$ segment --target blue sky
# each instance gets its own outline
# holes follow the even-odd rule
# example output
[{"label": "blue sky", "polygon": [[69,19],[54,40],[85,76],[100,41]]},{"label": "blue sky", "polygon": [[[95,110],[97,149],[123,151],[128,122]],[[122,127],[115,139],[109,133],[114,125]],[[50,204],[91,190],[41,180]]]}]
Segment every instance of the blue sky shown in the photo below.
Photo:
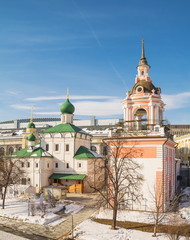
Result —
[{"label": "blue sky", "polygon": [[141,55],[141,40],[145,39],[145,51],[148,62],[151,67],[150,75],[156,87],[161,87],[163,100],[166,104],[165,118],[174,124],[189,124],[190,112],[190,89],[189,85],[190,79],[190,33],[189,29],[190,21],[189,11],[190,7],[190,0],[161,0],[157,1],[147,0],[98,0],[94,1],[86,0],[1,0],[0,15],[0,77],[1,81],[0,96],[1,107],[0,112],[0,121],[24,118],[30,117],[31,106],[35,106],[34,117],[59,117],[59,105],[64,102],[67,87],[70,89],[70,100],[76,105],[76,118],[87,118],[92,115],[101,118],[122,117],[122,109],[121,102],[125,97],[127,91],[131,89],[134,84],[138,62]]}]

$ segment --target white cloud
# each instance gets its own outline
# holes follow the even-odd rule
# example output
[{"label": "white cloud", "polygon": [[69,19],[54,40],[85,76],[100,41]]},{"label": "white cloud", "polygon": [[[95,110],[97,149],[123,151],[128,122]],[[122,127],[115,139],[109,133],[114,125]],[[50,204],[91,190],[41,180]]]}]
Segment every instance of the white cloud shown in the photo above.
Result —
[{"label": "white cloud", "polygon": [[[118,99],[113,99],[105,101],[81,101],[75,102],[74,107],[75,105],[75,115],[81,115],[88,116],[92,115],[97,116],[108,116],[122,114],[122,107],[121,103],[122,99]],[[61,113],[59,112],[35,112],[36,115],[58,115]]]},{"label": "white cloud", "polygon": [[[33,110],[31,109],[35,106],[30,105],[18,104],[14,104],[9,106],[11,107],[11,108],[23,110]],[[35,109],[41,109],[39,107],[35,107]]]},{"label": "white cloud", "polygon": [[[95,99],[93,100],[100,99],[115,99],[119,97],[114,96],[97,96],[93,95],[89,96],[85,96],[75,95],[76,96],[71,96],[71,100],[78,100]],[[41,101],[54,100],[58,100],[62,99],[65,100],[66,96],[64,95],[60,96],[44,96],[29,98],[24,99],[27,101]]]},{"label": "white cloud", "polygon": [[166,105],[166,109],[169,110],[184,108],[189,107],[190,105],[190,92],[182,92],[184,93],[180,93],[171,95],[163,94],[162,97],[163,100]]},{"label": "white cloud", "polygon": [[78,115],[86,115],[105,116],[122,114],[122,107],[121,103],[122,99],[111,99],[113,100],[103,101],[80,101],[75,103],[75,108],[76,110],[75,114]]},{"label": "white cloud", "polygon": [[11,95],[18,95],[19,93],[15,91],[9,91],[5,92]]}]

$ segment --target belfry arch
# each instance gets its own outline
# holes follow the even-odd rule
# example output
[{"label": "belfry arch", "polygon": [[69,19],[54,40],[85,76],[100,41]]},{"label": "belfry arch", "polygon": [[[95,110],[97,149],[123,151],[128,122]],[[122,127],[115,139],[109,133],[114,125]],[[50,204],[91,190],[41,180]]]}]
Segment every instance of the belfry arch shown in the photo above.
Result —
[{"label": "belfry arch", "polygon": [[135,126],[136,130],[147,130],[148,119],[148,115],[146,110],[143,108],[139,108],[135,111],[134,116]]}]

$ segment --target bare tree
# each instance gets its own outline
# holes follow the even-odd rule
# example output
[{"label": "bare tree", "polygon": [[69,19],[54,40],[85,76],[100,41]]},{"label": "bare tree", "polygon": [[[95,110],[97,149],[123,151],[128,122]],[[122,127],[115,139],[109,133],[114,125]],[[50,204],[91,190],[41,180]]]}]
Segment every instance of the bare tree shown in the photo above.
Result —
[{"label": "bare tree", "polygon": [[184,222],[180,221],[179,217],[176,215],[172,215],[169,219],[168,231],[167,231],[166,235],[169,240],[179,240],[184,233],[184,232],[182,228],[184,226]]},{"label": "bare tree", "polygon": [[112,229],[116,229],[117,214],[118,210],[121,206],[128,207],[131,201],[137,201],[141,196],[139,192],[143,178],[140,173],[141,167],[134,159],[138,154],[134,147],[124,147],[124,141],[112,140],[107,143],[107,156],[105,159],[104,169],[106,174],[105,183],[103,187],[95,186],[96,185],[91,185],[92,188],[99,192],[102,197],[104,201],[113,211],[112,225]]},{"label": "bare tree", "polygon": [[180,193],[175,196],[174,197],[167,206],[163,200],[163,196],[161,192],[156,191],[155,187],[154,189],[154,193],[150,192],[151,195],[154,203],[154,209],[155,207],[153,214],[154,224],[154,228],[153,237],[156,237],[157,235],[157,233],[158,225],[162,222],[169,212],[171,212],[175,210],[178,203],[180,197]]},{"label": "bare tree", "polygon": [[2,207],[4,210],[7,191],[8,186],[16,184],[19,182],[20,182],[21,178],[22,177],[24,172],[20,169],[21,163],[22,162],[18,159],[14,159],[10,157],[1,157],[0,160],[0,185],[3,190],[2,191],[2,197],[3,201],[2,203]]}]

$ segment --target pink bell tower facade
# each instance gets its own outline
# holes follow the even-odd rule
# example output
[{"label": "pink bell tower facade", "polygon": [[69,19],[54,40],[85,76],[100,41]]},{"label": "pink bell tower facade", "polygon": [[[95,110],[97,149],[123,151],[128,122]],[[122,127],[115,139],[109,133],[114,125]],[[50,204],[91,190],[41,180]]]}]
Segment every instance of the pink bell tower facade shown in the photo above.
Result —
[{"label": "pink bell tower facade", "polygon": [[126,98],[122,101],[124,113],[124,129],[120,135],[106,139],[107,144],[110,145],[114,143],[114,146],[119,146],[123,152],[132,151],[133,153],[131,157],[142,166],[141,172],[144,178],[140,192],[142,197],[140,202],[131,201],[131,206],[125,206],[130,209],[141,210],[148,210],[155,211],[155,198],[162,207],[162,210],[165,210],[175,196],[176,184],[175,155],[175,143],[172,136],[170,135],[168,127],[164,126],[163,121],[164,104],[161,98],[161,90],[153,85],[152,81],[149,75],[150,67],[145,56],[144,45],[144,41],[142,41],[142,54],[137,69],[137,74],[134,85],[130,91],[128,91]]},{"label": "pink bell tower facade", "polygon": [[136,130],[153,130],[155,125],[162,125],[164,108],[164,104],[161,98],[161,89],[154,86],[150,77],[149,74],[150,67],[145,56],[144,45],[144,41],[142,41],[142,55],[140,59],[139,64],[137,67],[137,75],[135,80],[135,84],[130,91],[128,91],[127,95],[123,102],[124,118],[125,123],[127,130],[131,131]]}]

